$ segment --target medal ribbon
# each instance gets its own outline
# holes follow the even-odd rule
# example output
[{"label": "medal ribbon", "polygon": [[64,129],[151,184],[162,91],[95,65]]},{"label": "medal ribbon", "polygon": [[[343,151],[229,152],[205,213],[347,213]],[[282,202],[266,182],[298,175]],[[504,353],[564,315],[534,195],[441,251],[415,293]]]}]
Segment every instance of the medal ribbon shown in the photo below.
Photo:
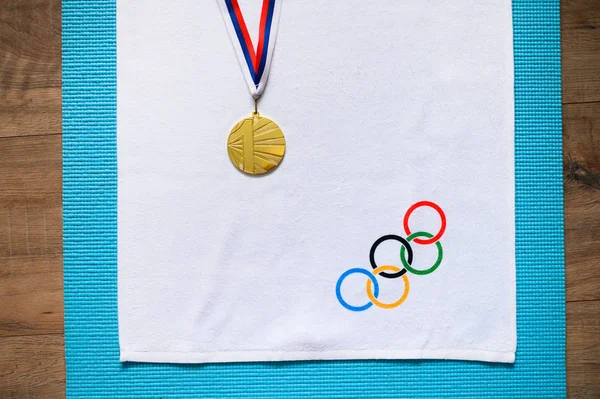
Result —
[{"label": "medal ribbon", "polygon": [[248,85],[251,94],[255,99],[259,98],[265,89],[268,77],[274,49],[282,0],[263,0],[260,22],[258,44],[255,50],[242,13],[237,0],[217,0],[220,6],[222,14]]}]

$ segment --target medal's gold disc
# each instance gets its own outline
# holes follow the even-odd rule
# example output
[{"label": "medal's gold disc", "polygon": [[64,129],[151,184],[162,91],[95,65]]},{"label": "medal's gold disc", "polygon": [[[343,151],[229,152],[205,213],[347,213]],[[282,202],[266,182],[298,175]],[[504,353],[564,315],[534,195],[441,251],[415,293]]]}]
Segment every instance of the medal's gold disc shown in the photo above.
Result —
[{"label": "medal's gold disc", "polygon": [[284,157],[286,146],[285,139],[282,131],[276,123],[269,119],[261,116],[255,112],[253,115],[240,121],[232,128],[228,138],[227,147],[229,157],[234,166],[245,173],[254,175],[258,175],[267,173],[278,166]]}]

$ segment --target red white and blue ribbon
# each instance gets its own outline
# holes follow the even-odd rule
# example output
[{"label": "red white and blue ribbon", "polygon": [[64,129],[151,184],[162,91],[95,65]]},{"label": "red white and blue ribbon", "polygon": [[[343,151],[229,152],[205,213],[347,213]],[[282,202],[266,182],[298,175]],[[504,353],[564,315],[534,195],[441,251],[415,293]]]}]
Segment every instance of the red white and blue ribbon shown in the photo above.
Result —
[{"label": "red white and blue ribbon", "polygon": [[258,44],[255,48],[252,42],[244,18],[237,0],[217,0],[219,4],[229,33],[250,90],[251,95],[257,100],[265,89],[270,69],[276,38],[282,0],[263,0],[260,20]]}]

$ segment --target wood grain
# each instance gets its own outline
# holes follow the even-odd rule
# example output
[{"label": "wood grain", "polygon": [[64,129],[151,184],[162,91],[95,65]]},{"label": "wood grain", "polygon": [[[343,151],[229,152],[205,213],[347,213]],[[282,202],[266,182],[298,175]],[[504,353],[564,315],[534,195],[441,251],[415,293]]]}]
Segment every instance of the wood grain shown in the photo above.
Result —
[{"label": "wood grain", "polygon": [[42,255],[56,255],[62,253],[62,205],[61,182],[62,177],[61,166],[61,136],[26,136],[0,139],[0,186],[2,190],[0,194],[0,259],[8,257],[16,259],[21,256]]},{"label": "wood grain", "polygon": [[563,109],[564,164],[565,182],[564,188],[565,196],[565,249],[568,265],[566,269],[567,281],[567,297],[569,301],[600,300],[600,273],[596,266],[600,261],[600,118],[600,102],[585,104],[564,104]]},{"label": "wood grain", "polygon": [[578,0],[562,0],[561,5],[562,68],[563,90],[563,134],[565,213],[566,292],[567,298],[567,385],[569,398],[600,398],[600,332],[599,328],[600,312],[600,270],[597,266],[600,259],[600,1]]},{"label": "wood grain", "polygon": [[44,399],[65,398],[65,367],[63,357],[63,337],[59,335],[41,335],[39,336],[5,337],[0,337],[0,387],[0,398],[7,399],[18,399],[29,398]]},{"label": "wood grain", "polygon": [[581,302],[567,302],[567,329],[568,333],[567,346],[567,360],[568,372],[567,376],[568,398],[600,398],[600,317],[600,301],[585,301]]},{"label": "wood grain", "polygon": [[561,0],[561,7],[562,70],[563,86],[563,103],[578,103],[600,101],[600,2],[596,0]]},{"label": "wood grain", "polygon": [[0,349],[0,398],[37,398],[52,399],[65,397],[65,375],[63,323],[62,268],[61,117],[61,71],[60,0],[1,0],[0,5]]},{"label": "wood grain", "polygon": [[7,336],[63,334],[62,256],[58,255],[53,256],[26,256],[12,257],[2,260],[3,264],[0,274],[0,325],[0,337]]},{"label": "wood grain", "polygon": [[[65,385],[63,339],[61,185],[61,75],[60,0],[1,0],[0,6],[0,398],[63,398]],[[567,282],[567,381],[569,398],[600,398],[600,258],[600,0],[562,0],[561,7],[563,86],[566,272]]]},{"label": "wood grain", "polygon": [[36,135],[61,134],[61,97],[60,93],[61,81],[61,10],[60,1],[52,0],[1,0],[0,6],[0,137]]}]

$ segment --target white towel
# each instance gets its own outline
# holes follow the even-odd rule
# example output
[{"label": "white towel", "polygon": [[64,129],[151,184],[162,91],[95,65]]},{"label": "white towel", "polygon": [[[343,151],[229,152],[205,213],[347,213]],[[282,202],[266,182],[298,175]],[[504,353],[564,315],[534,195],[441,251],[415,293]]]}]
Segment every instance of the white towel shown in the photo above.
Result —
[{"label": "white towel", "polygon": [[[512,21],[510,0],[333,0],[327,1],[287,0],[282,6],[279,30],[268,86],[259,104],[261,114],[278,122],[288,143],[284,161],[273,173],[254,179],[232,167],[225,144],[231,127],[254,107],[216,0],[118,0],[118,133],[119,323],[121,360],[147,362],[217,362],[328,359],[377,359],[426,358],[513,362],[516,348],[514,209],[514,146]],[[261,0],[239,1],[252,35],[257,31]],[[407,245],[402,242],[417,231],[431,234],[413,237]],[[379,273],[404,274],[388,279]]]}]

